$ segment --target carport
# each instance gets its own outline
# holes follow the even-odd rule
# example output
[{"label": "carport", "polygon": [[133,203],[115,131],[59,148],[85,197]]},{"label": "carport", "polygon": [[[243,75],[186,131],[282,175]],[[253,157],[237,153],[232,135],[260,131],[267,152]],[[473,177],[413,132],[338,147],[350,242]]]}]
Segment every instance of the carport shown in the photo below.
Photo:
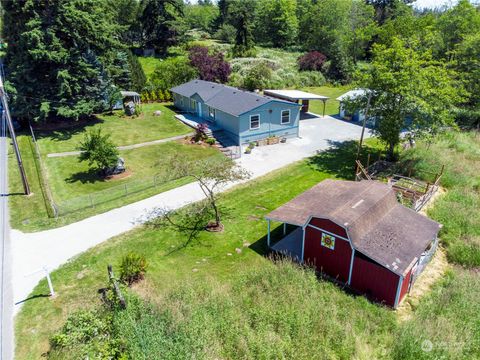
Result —
[{"label": "carport", "polygon": [[325,116],[326,101],[330,98],[325,96],[324,96],[306,92],[298,90],[264,90],[264,95],[268,95],[268,96],[297,103],[301,102],[302,106],[301,113],[307,113],[309,108],[309,102],[313,100],[319,100],[323,102],[323,116]]}]

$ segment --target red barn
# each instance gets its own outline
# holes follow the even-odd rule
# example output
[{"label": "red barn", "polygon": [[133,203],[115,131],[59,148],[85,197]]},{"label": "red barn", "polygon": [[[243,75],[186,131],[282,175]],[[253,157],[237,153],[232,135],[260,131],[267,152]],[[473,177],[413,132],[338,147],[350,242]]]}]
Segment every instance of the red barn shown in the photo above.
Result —
[{"label": "red barn", "polygon": [[[327,276],[347,285],[356,292],[364,294],[369,298],[396,308],[410,289],[414,281],[435,252],[438,243],[437,236],[441,225],[414,211],[398,203],[395,193],[387,184],[374,181],[365,181],[357,182],[333,180],[325,180],[267,215],[268,225],[268,245],[273,250],[288,255],[301,262],[315,266],[318,271]],[[270,221],[284,222],[284,238],[274,244],[270,244]],[[286,235],[286,224],[295,225],[295,229]]]}]

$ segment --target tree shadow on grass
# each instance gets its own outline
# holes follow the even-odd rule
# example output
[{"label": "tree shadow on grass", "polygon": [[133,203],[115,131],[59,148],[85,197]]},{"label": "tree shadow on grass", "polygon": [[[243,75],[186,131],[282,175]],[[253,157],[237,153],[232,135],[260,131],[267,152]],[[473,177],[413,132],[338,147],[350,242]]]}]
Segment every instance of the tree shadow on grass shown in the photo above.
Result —
[{"label": "tree shadow on grass", "polygon": [[76,134],[84,132],[86,127],[89,127],[103,122],[105,121],[96,116],[90,117],[90,119],[71,124],[59,123],[58,125],[59,129],[46,129],[42,128],[38,129],[34,129],[35,136],[37,140],[45,138],[55,141],[65,141],[70,139]]},{"label": "tree shadow on grass", "polygon": [[68,183],[73,183],[80,182],[83,184],[89,183],[104,182],[105,180],[106,179],[101,176],[100,177],[98,170],[92,169],[87,170],[89,171],[80,172],[73,174],[69,177],[64,180]]},{"label": "tree shadow on grass", "polygon": [[[356,167],[355,162],[358,145],[358,141],[345,141],[343,142],[329,141],[330,148],[321,152],[314,156],[308,159],[308,163],[312,168],[332,175],[338,178],[341,178],[349,180],[354,180]],[[360,160],[366,167],[367,158],[369,153],[371,156],[371,162],[377,160],[381,152],[380,149],[371,147],[367,145],[363,145]]]}]

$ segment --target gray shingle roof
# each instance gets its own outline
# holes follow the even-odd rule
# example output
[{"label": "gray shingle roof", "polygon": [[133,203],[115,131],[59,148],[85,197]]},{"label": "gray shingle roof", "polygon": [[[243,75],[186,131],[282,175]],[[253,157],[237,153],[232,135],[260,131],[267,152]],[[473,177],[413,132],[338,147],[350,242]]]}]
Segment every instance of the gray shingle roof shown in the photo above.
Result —
[{"label": "gray shingle roof", "polygon": [[397,274],[402,275],[408,270],[415,258],[418,258],[436,236],[440,228],[440,224],[405,207],[397,202],[394,191],[386,184],[374,181],[366,181],[356,182],[327,179],[267,215],[269,219],[302,226],[309,220],[310,216],[330,219],[340,225],[346,228],[354,248]]},{"label": "gray shingle roof", "polygon": [[205,104],[214,108],[232,115],[237,116],[247,112],[272,101],[281,102],[293,106],[301,106],[297,104],[242,90],[229,86],[201,80],[193,80],[171,89],[171,92],[176,93],[183,96],[190,97],[197,93],[201,97]]}]

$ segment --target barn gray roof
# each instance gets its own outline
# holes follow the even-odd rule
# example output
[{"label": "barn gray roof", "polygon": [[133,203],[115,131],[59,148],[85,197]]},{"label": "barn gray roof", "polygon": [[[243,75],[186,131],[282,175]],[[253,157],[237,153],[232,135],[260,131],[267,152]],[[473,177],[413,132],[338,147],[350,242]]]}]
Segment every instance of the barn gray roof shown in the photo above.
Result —
[{"label": "barn gray roof", "polygon": [[305,225],[312,216],[329,219],[346,228],[353,246],[357,250],[397,274],[402,275],[407,272],[413,263],[425,250],[437,235],[441,225],[434,221],[398,203],[394,192],[389,185],[375,181],[367,181],[355,182],[327,179],[267,215],[268,219],[284,222],[301,226]]},{"label": "barn gray roof", "polygon": [[241,90],[230,86],[202,80],[193,80],[171,89],[172,92],[189,98],[196,94],[209,106],[232,115],[237,116],[243,114],[272,101],[281,102],[293,106],[301,106],[291,102],[281,100],[247,91]]}]

